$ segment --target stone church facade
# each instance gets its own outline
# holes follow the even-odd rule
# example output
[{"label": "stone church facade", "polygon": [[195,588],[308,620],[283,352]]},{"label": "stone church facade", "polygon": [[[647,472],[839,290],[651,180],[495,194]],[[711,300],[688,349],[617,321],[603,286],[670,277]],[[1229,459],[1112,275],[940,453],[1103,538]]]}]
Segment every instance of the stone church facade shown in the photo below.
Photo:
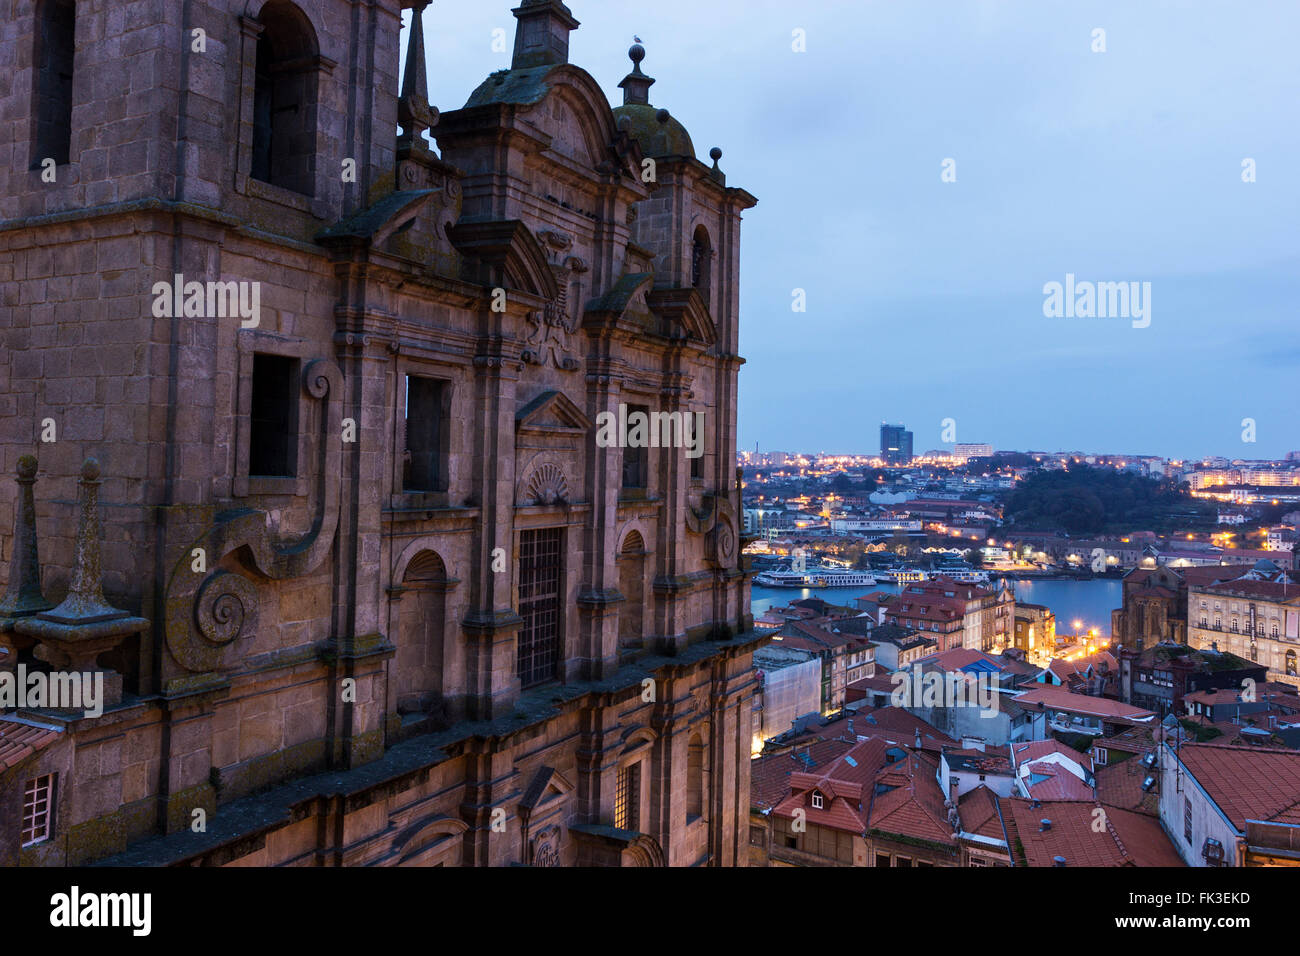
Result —
[{"label": "stone church facade", "polygon": [[[103,714],[39,706],[0,711],[0,865],[127,864],[232,865],[743,865],[746,856],[754,650],[748,569],[740,555],[739,476],[735,469],[740,219],[757,200],[699,157],[680,122],[652,104],[639,44],[617,109],[567,53],[575,16],[561,0],[521,0],[511,68],[491,74],[460,109],[441,114],[428,103],[421,0],[16,0],[0,31],[0,143],[12,161],[0,165],[0,573],[0,671],[98,672],[106,692]],[[651,420],[654,439],[596,440],[601,420],[631,421]]]}]

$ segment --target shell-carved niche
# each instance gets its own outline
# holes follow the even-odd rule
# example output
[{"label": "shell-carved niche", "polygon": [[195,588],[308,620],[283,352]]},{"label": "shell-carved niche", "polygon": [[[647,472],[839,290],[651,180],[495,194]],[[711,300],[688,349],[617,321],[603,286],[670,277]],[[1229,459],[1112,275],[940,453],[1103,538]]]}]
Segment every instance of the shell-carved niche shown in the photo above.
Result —
[{"label": "shell-carved niche", "polygon": [[532,866],[542,868],[558,867],[561,865],[559,852],[561,833],[559,827],[552,825],[542,830],[533,840],[532,853]]},{"label": "shell-carved niche", "polygon": [[562,469],[555,462],[543,461],[533,468],[526,483],[523,497],[526,503],[536,505],[550,505],[567,502],[569,492],[568,481]]}]

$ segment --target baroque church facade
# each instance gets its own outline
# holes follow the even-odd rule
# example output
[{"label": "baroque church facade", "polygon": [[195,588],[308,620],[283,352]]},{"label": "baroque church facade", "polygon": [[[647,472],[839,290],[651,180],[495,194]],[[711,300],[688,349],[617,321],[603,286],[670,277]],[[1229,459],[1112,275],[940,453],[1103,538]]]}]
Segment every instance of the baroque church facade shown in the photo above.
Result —
[{"label": "baroque church facade", "polygon": [[[0,587],[0,675],[77,673],[103,680],[103,713],[47,706],[0,710],[0,865],[743,865],[747,854],[754,649],[748,568],[741,555],[736,430],[739,226],[755,199],[697,156],[686,129],[652,100],[639,44],[615,109],[590,75],[567,60],[574,15],[561,0],[521,0],[511,67],[491,74],[458,110],[440,114],[427,100],[422,0],[17,1],[0,31],[0,141],[14,160],[0,168]],[[639,413],[654,423],[652,440],[597,442],[598,420]]]}]

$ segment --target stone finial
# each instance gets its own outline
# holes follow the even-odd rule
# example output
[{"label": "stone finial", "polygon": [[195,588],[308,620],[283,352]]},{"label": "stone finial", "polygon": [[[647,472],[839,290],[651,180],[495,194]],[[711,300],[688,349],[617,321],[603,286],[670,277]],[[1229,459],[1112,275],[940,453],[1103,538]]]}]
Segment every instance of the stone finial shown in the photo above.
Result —
[{"label": "stone finial", "polygon": [[41,620],[70,625],[95,623],[129,617],[129,613],[115,608],[106,603],[102,590],[100,554],[100,525],[98,499],[100,468],[98,461],[92,457],[86,459],[81,469],[78,494],[78,526],[74,567],[68,592],[63,602],[57,608],[37,615]]},{"label": "stone finial", "polygon": [[57,608],[14,621],[12,630],[39,643],[34,655],[55,668],[66,668],[87,674],[103,674],[103,703],[106,707],[116,705],[122,698],[123,675],[97,664],[99,656],[118,647],[128,635],[141,632],[149,626],[149,621],[113,607],[106,602],[102,592],[98,495],[100,467],[96,459],[88,457],[82,465],[78,493],[79,510],[75,562],[67,597]]},{"label": "stone finial", "polygon": [[635,104],[648,104],[648,89],[656,81],[641,71],[640,65],[646,54],[645,49],[638,40],[628,51],[628,55],[633,64],[633,70],[618,84],[624,91],[624,105]]},{"label": "stone finial", "polygon": [[562,0],[523,0],[522,4],[512,12],[518,21],[511,69],[522,69],[568,63],[569,34],[580,25]]},{"label": "stone finial", "polygon": [[49,610],[52,606],[45,598],[41,590],[40,569],[35,522],[34,488],[38,466],[35,456],[25,455],[18,459],[16,480],[19,487],[15,518],[13,551],[7,589],[0,603],[0,627],[6,618],[11,619]]},{"label": "stone finial", "polygon": [[719,163],[723,153],[719,147],[715,146],[711,148],[709,155],[713,162],[710,172],[711,178],[725,186],[725,175],[720,168]]},{"label": "stone finial", "polygon": [[438,110],[430,105],[428,98],[428,89],[422,19],[429,0],[425,0],[411,9],[411,24],[401,91],[397,113],[403,131],[398,141],[399,147],[428,149],[423,136],[424,131],[437,124],[439,116]]}]

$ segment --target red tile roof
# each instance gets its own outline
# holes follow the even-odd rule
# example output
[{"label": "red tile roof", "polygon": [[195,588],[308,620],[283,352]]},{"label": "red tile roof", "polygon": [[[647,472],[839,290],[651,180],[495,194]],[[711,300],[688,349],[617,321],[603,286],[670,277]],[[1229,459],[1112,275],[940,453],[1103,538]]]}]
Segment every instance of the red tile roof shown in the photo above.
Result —
[{"label": "red tile roof", "polygon": [[771,809],[789,794],[791,774],[827,766],[856,746],[853,742],[831,738],[815,740],[809,744],[784,753],[765,755],[751,760],[751,805],[762,810]]},{"label": "red tile roof", "polygon": [[[853,833],[861,833],[865,828],[865,802],[869,797],[873,776],[886,764],[886,752],[891,746],[883,740],[866,740],[856,744],[829,764],[813,772],[795,771],[790,774],[788,795],[772,808],[772,815],[791,819],[799,809],[804,812],[807,823]],[[813,793],[821,793],[823,806],[817,807],[812,802]]]},{"label": "red tile roof", "polygon": [[[1157,819],[1114,807],[1103,807],[1094,801],[1039,801],[1036,807],[1029,800],[1015,797],[1001,802],[1020,861],[1030,866],[1053,866],[1055,856],[1063,857],[1067,866],[1184,866]],[[1051,820],[1050,830],[1042,831],[1040,820]]]},{"label": "red tile roof", "polygon": [[866,824],[871,829],[953,845],[953,827],[947,820],[947,811],[935,776],[937,767],[928,755],[913,753],[905,760],[889,766],[886,773],[880,775],[877,782],[895,788],[882,793],[872,793]]},{"label": "red tile roof", "polygon": [[1270,820],[1293,816],[1300,801],[1300,752],[1278,748],[1184,743],[1177,753],[1184,766],[1238,830],[1244,832],[1246,819]]},{"label": "red tile roof", "polygon": [[[859,736],[884,736],[903,746],[914,747],[916,734],[920,732],[922,750],[938,751],[945,746],[957,746],[957,741],[920,718],[901,708],[889,706],[875,709],[861,708],[853,716],[854,733]],[[847,718],[829,723],[824,730],[847,731]]]},{"label": "red tile roof", "polygon": [[1004,665],[999,659],[981,651],[968,648],[959,647],[950,649],[939,653],[929,655],[919,659],[918,663],[935,666],[947,672],[956,671],[977,662],[985,662],[1001,670]]},{"label": "red tile roof", "polygon": [[1016,695],[1015,700],[1026,709],[1035,707],[1041,702],[1047,708],[1100,717],[1108,720],[1151,721],[1156,716],[1153,712],[1118,701],[1071,693],[1058,687],[1039,687]]},{"label": "red tile roof", "polygon": [[1015,742],[1011,744],[1012,755],[1017,765],[1037,761],[1051,754],[1060,754],[1072,760],[1089,772],[1093,772],[1094,768],[1092,757],[1054,739],[1025,742]]},{"label": "red tile roof", "polygon": [[963,832],[971,833],[990,838],[1005,841],[1006,836],[998,806],[998,798],[995,793],[982,784],[960,796],[958,801],[959,815]]},{"label": "red tile roof", "polygon": [[1098,799],[1103,805],[1120,808],[1158,818],[1159,808],[1159,798],[1154,789],[1145,792],[1141,787],[1144,780],[1154,773],[1142,765],[1140,757],[1133,757],[1117,763],[1098,767],[1095,776],[1095,786]]},{"label": "red tile roof", "polygon": [[13,768],[28,758],[51,744],[59,738],[61,731],[54,730],[0,717],[0,772]]}]

